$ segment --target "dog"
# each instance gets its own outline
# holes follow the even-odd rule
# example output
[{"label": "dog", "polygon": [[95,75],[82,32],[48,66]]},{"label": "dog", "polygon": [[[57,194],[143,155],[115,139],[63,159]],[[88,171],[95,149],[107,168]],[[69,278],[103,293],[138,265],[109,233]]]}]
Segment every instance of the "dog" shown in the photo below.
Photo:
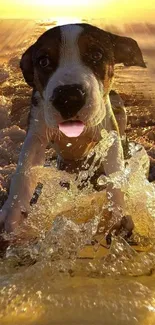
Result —
[{"label": "dog", "polygon": [[[123,63],[125,67],[135,66],[146,67],[139,47],[136,41],[131,38],[116,35],[89,24],[79,23],[53,27],[41,35],[35,43],[28,48],[21,58],[20,65],[25,80],[33,89],[31,110],[27,135],[23,145],[16,171],[12,179],[8,198],[2,208],[0,215],[0,223],[7,232],[13,231],[21,222],[29,210],[30,202],[37,183],[37,176],[33,174],[33,167],[43,165],[45,157],[45,150],[50,140],[57,153],[59,162],[71,166],[76,162],[83,161],[89,153],[101,139],[101,130],[113,131],[114,141],[110,146],[103,164],[106,176],[124,169],[124,162],[121,138],[124,134],[126,125],[126,115],[123,103],[119,103],[119,96],[111,89],[114,76],[114,65]],[[123,227],[130,236],[134,227],[132,218],[124,215],[124,194],[121,189],[115,188],[111,182],[107,186],[107,197],[112,203],[112,217],[113,223],[111,229],[117,232]],[[116,109],[112,109],[112,100]],[[72,146],[67,146],[68,141]],[[58,168],[62,165],[58,163]]]}]

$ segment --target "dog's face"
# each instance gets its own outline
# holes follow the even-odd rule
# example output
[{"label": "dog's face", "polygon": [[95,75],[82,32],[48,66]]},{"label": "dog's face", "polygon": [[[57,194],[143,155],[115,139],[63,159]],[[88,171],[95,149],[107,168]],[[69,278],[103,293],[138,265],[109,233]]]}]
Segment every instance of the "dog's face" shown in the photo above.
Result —
[{"label": "dog's face", "polygon": [[47,124],[50,128],[58,128],[68,136],[77,136],[81,134],[86,127],[92,127],[97,125],[104,119],[106,112],[105,105],[108,93],[109,93],[114,73],[114,63],[124,63],[125,66],[137,65],[145,67],[141,52],[136,42],[132,39],[115,35],[102,30],[96,27],[86,24],[72,24],[53,28],[44,33],[24,54],[21,61],[21,68],[26,81],[31,86],[40,93],[42,102],[43,100],[45,120]]}]

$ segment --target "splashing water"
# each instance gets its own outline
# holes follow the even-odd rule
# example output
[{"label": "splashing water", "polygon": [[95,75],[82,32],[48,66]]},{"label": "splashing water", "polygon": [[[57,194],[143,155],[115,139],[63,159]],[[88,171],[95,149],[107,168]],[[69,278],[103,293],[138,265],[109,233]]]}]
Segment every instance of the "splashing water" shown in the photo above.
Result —
[{"label": "splashing water", "polygon": [[[150,324],[155,306],[155,298],[150,285],[144,278],[144,284],[138,281],[132,280],[132,277],[148,275],[153,271],[155,264],[154,231],[154,205],[155,199],[154,185],[148,182],[145,175],[147,167],[147,157],[144,150],[131,144],[132,152],[124,173],[117,173],[110,176],[116,187],[122,187],[126,194],[126,208],[128,213],[132,214],[136,227],[136,232],[144,238],[151,238],[151,243],[142,242],[143,252],[146,246],[146,252],[139,253],[121,238],[114,238],[110,251],[106,250],[103,234],[99,239],[95,236],[103,211],[103,207],[106,203],[105,190],[96,193],[88,181],[88,187],[81,190],[77,189],[83,175],[80,173],[77,180],[75,174],[69,174],[64,171],[56,171],[54,167],[49,167],[36,169],[40,176],[40,180],[43,184],[42,192],[36,205],[32,206],[31,212],[28,221],[23,229],[23,240],[20,232],[21,245],[17,239],[17,246],[15,243],[7,249],[5,258],[1,263],[1,297],[0,302],[2,319],[10,323],[9,316],[18,323],[17,317],[25,320],[25,324],[42,324],[43,318],[46,324],[50,324],[51,320],[61,322],[58,311],[62,310],[66,321],[73,320],[73,315],[75,311],[79,313],[78,320],[86,319],[85,324],[92,318],[92,310],[96,309],[95,317],[100,325],[100,317],[104,317],[108,324],[118,318],[127,324],[133,324],[142,319],[140,315],[146,316],[148,312]],[[59,185],[61,181],[70,182],[69,190]],[[86,170],[91,177],[94,172],[94,163]],[[101,148],[96,147],[95,151],[97,159],[95,162],[100,159]],[[141,311],[137,316],[133,316],[138,304]],[[131,276],[130,280],[124,282],[121,276]],[[119,276],[119,284],[114,283],[113,277]],[[113,316],[109,317],[109,312],[113,307]],[[95,238],[95,243],[92,247],[92,238]],[[32,319],[27,315],[32,311]],[[70,306],[70,313],[65,309]],[[108,144],[103,141],[105,149]],[[119,297],[120,304],[116,303]],[[88,308],[91,313],[88,317]]]}]

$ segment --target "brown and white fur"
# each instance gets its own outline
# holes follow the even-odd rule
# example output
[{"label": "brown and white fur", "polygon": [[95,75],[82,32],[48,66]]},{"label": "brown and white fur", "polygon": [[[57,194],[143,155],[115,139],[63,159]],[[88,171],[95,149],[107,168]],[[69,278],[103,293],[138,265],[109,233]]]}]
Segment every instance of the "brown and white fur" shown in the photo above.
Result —
[{"label": "brown and white fur", "polygon": [[[32,167],[44,164],[45,150],[50,140],[58,155],[60,161],[72,164],[72,162],[80,161],[86,157],[91,149],[101,140],[101,130],[104,128],[108,132],[115,131],[115,139],[108,151],[107,157],[104,162],[104,170],[107,175],[121,170],[124,166],[123,154],[120,134],[123,136],[126,122],[126,117],[123,104],[119,105],[120,109],[115,116],[112,108],[109,94],[111,89],[114,72],[114,65],[118,63],[122,63],[126,66],[130,66],[135,65],[145,67],[141,52],[137,44],[133,39],[112,34],[95,27],[88,24],[72,24],[53,28],[45,32],[23,55],[21,61],[21,68],[26,82],[33,88],[30,120],[27,135],[20,156],[16,172],[12,180],[9,195],[7,200],[2,208],[0,216],[0,223],[6,231],[12,231],[21,221],[24,213],[28,212],[31,198],[37,183],[36,175],[33,175],[33,171]],[[124,196],[120,189],[113,188],[113,184],[108,184],[107,193],[111,193],[110,198],[113,202],[114,225],[116,220],[120,220],[119,227],[122,227],[121,220],[124,215]],[[77,137],[71,137],[69,138],[60,131],[58,126],[65,121],[78,121],[83,121],[85,126],[84,131]],[[68,91],[73,85],[74,91],[76,86],[80,88],[79,92],[81,99],[76,102],[77,98],[74,94],[68,98]],[[128,221],[124,223],[130,234],[133,228],[133,223]],[[64,97],[64,107],[62,104],[63,98],[58,98],[59,90],[63,90]],[[55,106],[55,90],[57,93],[56,97],[58,104]],[[69,148],[66,146],[68,142],[72,144]]]}]

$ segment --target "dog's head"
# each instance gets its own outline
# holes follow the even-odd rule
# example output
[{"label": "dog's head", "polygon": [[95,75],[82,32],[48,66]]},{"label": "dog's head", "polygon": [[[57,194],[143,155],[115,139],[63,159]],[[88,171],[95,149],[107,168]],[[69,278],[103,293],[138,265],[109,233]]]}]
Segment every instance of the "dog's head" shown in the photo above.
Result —
[{"label": "dog's head", "polygon": [[21,68],[25,79],[27,83],[39,92],[44,105],[44,112],[47,125],[52,128],[58,128],[68,136],[78,136],[84,129],[84,127],[92,127],[98,124],[102,121],[106,114],[105,105],[106,99],[111,87],[114,71],[114,64],[118,63],[122,63],[126,66],[130,66],[135,65],[145,67],[141,52],[135,40],[125,37],[115,35],[88,24],[73,24],[69,25],[59,26],[46,31],[23,55],[21,61]]}]

